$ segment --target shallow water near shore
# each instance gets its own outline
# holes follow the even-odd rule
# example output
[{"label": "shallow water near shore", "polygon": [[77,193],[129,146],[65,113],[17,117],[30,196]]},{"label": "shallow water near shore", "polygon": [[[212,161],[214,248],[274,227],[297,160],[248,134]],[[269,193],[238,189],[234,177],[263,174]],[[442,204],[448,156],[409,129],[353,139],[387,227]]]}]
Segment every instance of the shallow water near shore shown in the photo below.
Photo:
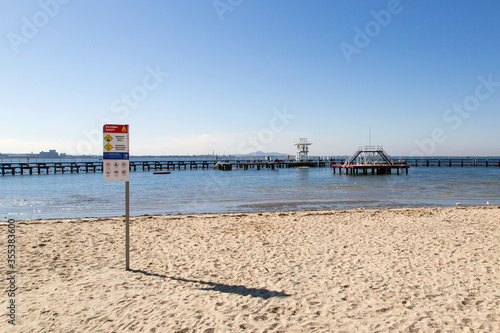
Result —
[{"label": "shallow water near shore", "polygon": [[[345,175],[333,174],[332,168],[304,168],[220,171],[216,170],[176,170],[167,175],[155,175],[151,172],[132,172],[130,178],[130,214],[134,216],[143,215],[274,211],[373,208],[421,207],[432,206],[454,206],[458,201],[463,206],[484,206],[488,200],[493,205],[500,205],[500,167],[467,168],[453,167],[411,167],[408,174],[374,175]],[[105,182],[101,173],[9,176],[1,177],[0,206],[2,217],[24,220],[56,218],[100,217],[124,215],[125,184]]]}]

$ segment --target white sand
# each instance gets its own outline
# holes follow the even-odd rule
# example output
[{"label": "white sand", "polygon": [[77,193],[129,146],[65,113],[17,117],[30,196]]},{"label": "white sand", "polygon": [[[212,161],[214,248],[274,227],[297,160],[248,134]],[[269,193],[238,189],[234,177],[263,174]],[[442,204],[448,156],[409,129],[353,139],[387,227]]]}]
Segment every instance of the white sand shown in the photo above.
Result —
[{"label": "white sand", "polygon": [[[266,331],[299,332],[500,332],[500,210],[497,206],[472,208],[443,208],[228,214],[173,216],[144,216],[131,218],[131,267],[135,272],[125,271],[123,218],[113,218],[17,222],[17,304],[15,329],[7,323],[8,296],[3,292],[0,298],[0,332],[123,332],[134,331],[157,332],[262,332]],[[0,248],[5,257],[0,264],[3,277],[6,273],[6,236],[0,238]],[[6,223],[1,223],[1,234],[6,235]]]}]

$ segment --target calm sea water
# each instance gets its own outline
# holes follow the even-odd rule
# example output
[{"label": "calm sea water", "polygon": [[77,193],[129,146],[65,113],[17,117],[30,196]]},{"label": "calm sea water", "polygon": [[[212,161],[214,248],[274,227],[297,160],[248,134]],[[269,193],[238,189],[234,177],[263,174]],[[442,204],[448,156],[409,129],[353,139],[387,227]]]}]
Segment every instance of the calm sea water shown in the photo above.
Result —
[{"label": "calm sea water", "polygon": [[[238,170],[226,171],[212,170],[176,170],[168,175],[154,175],[150,172],[132,172],[130,178],[130,215],[157,214],[243,212],[294,210],[317,210],[362,208],[385,208],[439,206],[454,206],[458,201],[463,205],[485,205],[488,200],[494,205],[500,205],[500,167],[494,167],[410,167],[408,175],[345,175],[333,174],[332,168],[297,168],[270,170]],[[125,183],[104,182],[101,173],[62,174],[11,176],[0,176],[0,218],[22,219],[98,217],[125,215]]]}]

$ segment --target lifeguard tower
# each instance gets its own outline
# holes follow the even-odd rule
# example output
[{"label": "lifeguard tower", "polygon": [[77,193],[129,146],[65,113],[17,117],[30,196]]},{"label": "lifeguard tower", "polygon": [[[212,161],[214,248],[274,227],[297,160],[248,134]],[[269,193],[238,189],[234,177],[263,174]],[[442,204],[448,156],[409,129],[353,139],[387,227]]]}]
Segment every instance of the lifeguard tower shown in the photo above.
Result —
[{"label": "lifeguard tower", "polygon": [[307,138],[300,138],[299,141],[293,144],[297,147],[296,158],[296,162],[306,162],[309,160],[308,156],[309,150],[309,146],[313,144],[312,143],[307,141]]}]

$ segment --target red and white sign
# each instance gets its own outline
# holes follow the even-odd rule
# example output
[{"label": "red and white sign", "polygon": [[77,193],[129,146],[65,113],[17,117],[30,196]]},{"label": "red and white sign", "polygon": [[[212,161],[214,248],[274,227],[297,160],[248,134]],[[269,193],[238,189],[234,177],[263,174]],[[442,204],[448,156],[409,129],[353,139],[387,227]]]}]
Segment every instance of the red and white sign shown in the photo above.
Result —
[{"label": "red and white sign", "polygon": [[105,181],[129,181],[129,144],[128,125],[107,124],[103,126],[103,176]]},{"label": "red and white sign", "polygon": [[119,125],[109,124],[105,124],[103,127],[103,132],[110,133],[119,133],[128,134],[128,129],[129,125]]}]

